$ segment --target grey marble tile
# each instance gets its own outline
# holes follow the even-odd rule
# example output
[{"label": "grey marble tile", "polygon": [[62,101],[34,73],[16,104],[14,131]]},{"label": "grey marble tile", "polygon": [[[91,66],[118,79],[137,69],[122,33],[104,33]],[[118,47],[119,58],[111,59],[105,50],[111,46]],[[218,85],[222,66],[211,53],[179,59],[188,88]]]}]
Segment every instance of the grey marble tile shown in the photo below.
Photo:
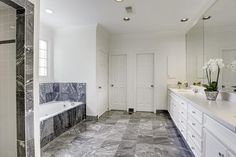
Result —
[{"label": "grey marble tile", "polygon": [[40,86],[40,104],[45,103],[52,101],[67,101],[82,102],[86,103],[86,84],[84,83],[41,83]]},{"label": "grey marble tile", "polygon": [[65,156],[80,157],[84,156],[95,157],[193,157],[192,153],[184,143],[184,141],[177,130],[170,118],[169,114],[165,112],[162,112],[156,115],[151,113],[135,113],[131,115],[127,114],[127,112],[119,111],[112,111],[106,113],[96,121],[84,121],[71,129],[42,149],[42,157],[51,156]]}]

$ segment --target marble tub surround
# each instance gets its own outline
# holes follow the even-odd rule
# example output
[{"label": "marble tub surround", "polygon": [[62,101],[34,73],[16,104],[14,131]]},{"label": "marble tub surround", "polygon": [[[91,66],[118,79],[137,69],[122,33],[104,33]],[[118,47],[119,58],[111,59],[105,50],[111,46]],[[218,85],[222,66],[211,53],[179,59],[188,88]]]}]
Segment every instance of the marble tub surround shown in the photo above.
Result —
[{"label": "marble tub surround", "polygon": [[47,103],[53,101],[67,101],[78,102],[82,102],[86,103],[86,83],[41,83],[39,89],[40,87],[40,104]]},{"label": "marble tub surround", "polygon": [[80,105],[76,107],[66,111],[54,116],[42,121],[41,120],[40,127],[41,143],[41,147],[43,147],[54,139],[59,136],[66,131],[80,122],[86,118],[86,105],[84,104],[80,104]]},{"label": "marble tub surround", "polygon": [[227,128],[236,133],[236,103],[234,102],[226,101],[222,100],[219,98],[215,101],[208,101],[204,95],[200,94],[195,94],[191,91],[185,90],[187,91],[177,89],[175,88],[169,88],[170,91],[174,92],[174,93],[193,105],[195,107],[201,111],[214,119],[220,123]]},{"label": "marble tub surround", "polygon": [[137,112],[131,115],[126,112],[120,111],[110,111],[101,116],[98,121],[83,121],[57,138],[42,149],[42,157],[63,157],[67,156],[76,157],[137,157],[193,157],[192,153],[186,145],[180,134],[171,119],[167,112],[161,112],[157,114]]}]

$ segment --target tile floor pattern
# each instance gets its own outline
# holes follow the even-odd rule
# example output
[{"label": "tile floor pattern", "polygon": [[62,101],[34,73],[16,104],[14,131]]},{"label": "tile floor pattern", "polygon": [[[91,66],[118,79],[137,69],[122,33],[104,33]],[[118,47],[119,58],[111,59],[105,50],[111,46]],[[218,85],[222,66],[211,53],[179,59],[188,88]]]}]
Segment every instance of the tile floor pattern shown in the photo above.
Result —
[{"label": "tile floor pattern", "polygon": [[187,148],[180,135],[173,123],[168,113],[163,112],[158,114],[138,112],[130,115],[126,112],[118,111],[111,111],[104,114],[97,122],[93,121],[85,121],[79,124],[56,139],[42,149],[42,157],[193,157],[191,151]]}]

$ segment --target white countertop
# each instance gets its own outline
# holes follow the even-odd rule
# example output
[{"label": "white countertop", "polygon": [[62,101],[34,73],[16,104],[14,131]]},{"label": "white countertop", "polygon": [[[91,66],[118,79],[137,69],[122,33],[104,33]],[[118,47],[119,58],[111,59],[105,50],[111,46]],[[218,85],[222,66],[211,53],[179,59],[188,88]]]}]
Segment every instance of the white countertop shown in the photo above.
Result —
[{"label": "white countertop", "polygon": [[174,88],[169,88],[169,90],[170,90],[190,103],[195,107],[211,117],[226,127],[232,131],[236,133],[236,104],[235,102],[225,101],[218,99],[214,102],[212,101],[208,101],[204,95],[200,94],[195,94],[192,92],[194,91],[181,89],[181,90]]}]

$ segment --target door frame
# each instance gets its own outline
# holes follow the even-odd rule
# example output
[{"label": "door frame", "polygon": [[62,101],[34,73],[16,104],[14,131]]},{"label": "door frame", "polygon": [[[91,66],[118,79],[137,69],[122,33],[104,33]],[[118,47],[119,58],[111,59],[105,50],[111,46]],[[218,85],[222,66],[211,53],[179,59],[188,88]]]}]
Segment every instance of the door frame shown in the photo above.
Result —
[{"label": "door frame", "polygon": [[111,100],[112,94],[111,89],[112,91],[111,87],[112,79],[111,81],[111,76],[112,70],[111,72],[112,68],[111,68],[112,66],[112,56],[125,56],[126,58],[126,100],[125,107],[127,112],[128,110],[128,106],[127,102],[128,104],[128,99],[127,94],[128,90],[127,90],[128,88],[127,87],[128,73],[127,66],[128,68],[127,63],[128,63],[127,61],[128,57],[127,59],[127,54],[125,53],[123,53],[111,54],[113,53],[109,54],[109,71],[108,69],[109,73],[109,78],[108,83],[109,81],[108,88],[109,97],[108,104],[108,111],[112,110],[111,109],[111,105],[112,107],[111,102],[112,102]]},{"label": "door frame", "polygon": [[154,86],[153,93],[153,108],[152,112],[155,113],[156,113],[157,107],[157,88],[158,90],[157,85],[158,85],[157,78],[157,53],[154,51],[138,51],[135,56],[135,64],[134,69],[135,67],[134,71],[135,75],[134,85],[135,89],[134,100],[135,106],[134,104],[135,108],[134,111],[137,112],[137,72],[136,74],[137,70],[137,56],[139,55],[152,54],[154,56],[153,65],[153,82]]},{"label": "door frame", "polygon": [[[98,65],[97,65],[98,63],[97,58],[99,53],[102,54],[106,55],[107,59],[106,58],[107,62],[107,67],[108,65],[107,69],[108,67],[107,72],[107,90],[106,88],[107,92],[107,102],[108,104],[105,105],[107,105],[106,107],[106,111],[109,111],[109,59],[109,54],[107,53],[102,49],[97,49],[96,65],[96,85],[97,101],[98,107],[97,111],[98,113],[98,117],[100,117],[103,113],[99,111],[101,106],[100,107],[98,94],[100,91],[99,87],[100,85],[98,83],[98,76],[97,78],[98,72]],[[103,86],[102,88],[104,88]]]}]

